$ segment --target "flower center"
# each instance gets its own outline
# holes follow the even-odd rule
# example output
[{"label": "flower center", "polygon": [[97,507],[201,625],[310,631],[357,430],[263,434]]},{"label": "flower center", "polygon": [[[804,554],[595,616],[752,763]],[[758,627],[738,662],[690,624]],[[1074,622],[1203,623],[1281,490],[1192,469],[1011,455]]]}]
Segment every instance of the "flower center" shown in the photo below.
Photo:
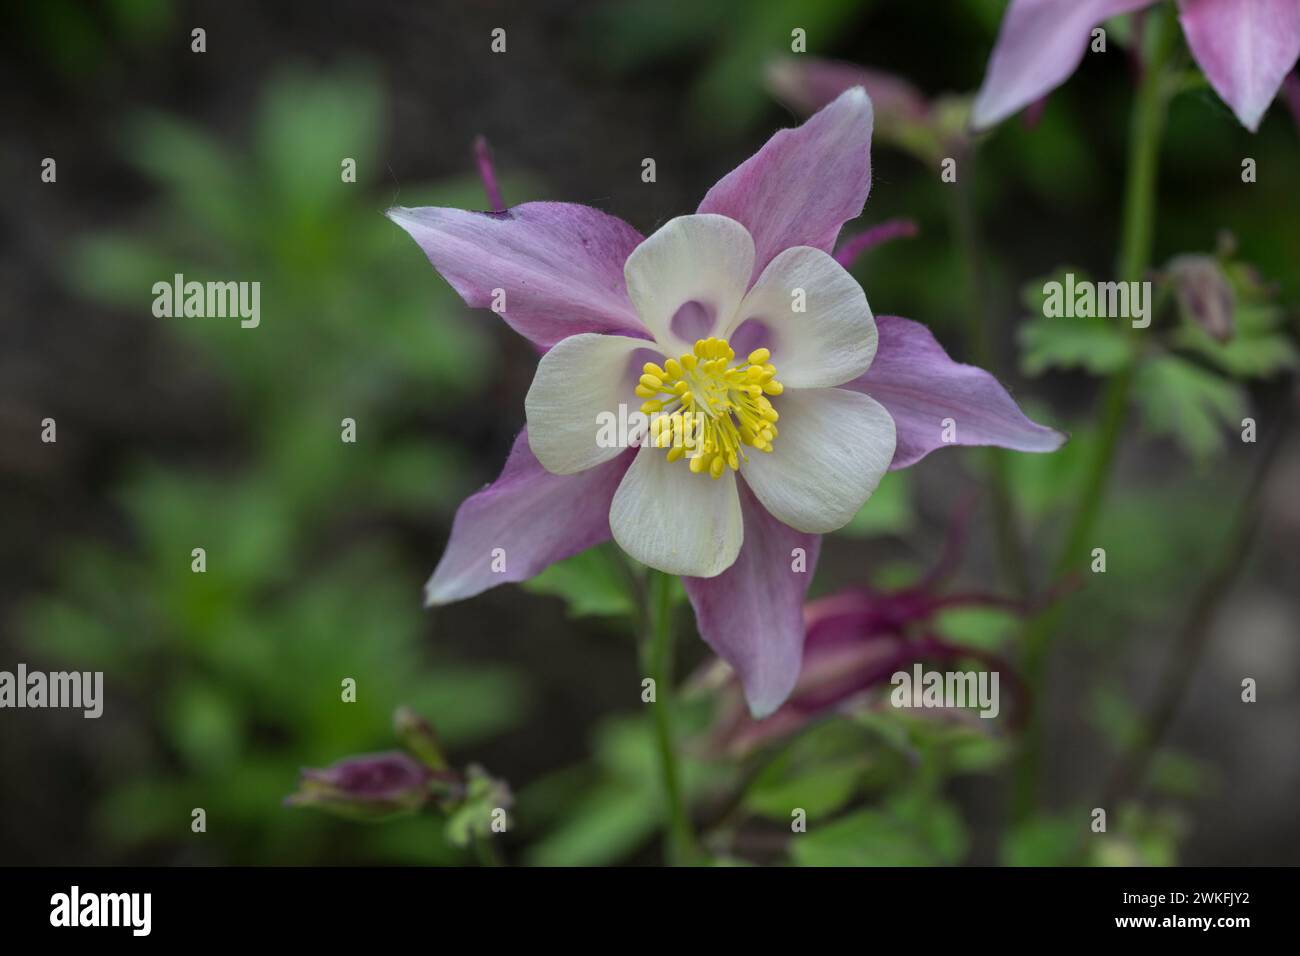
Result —
[{"label": "flower center", "polygon": [[652,417],[649,436],[653,446],[666,449],[669,462],[688,456],[690,471],[720,479],[727,466],[736,471],[745,457],[742,444],[770,453],[778,433],[775,424],[779,416],[768,397],[783,393],[767,348],[756,349],[746,360],[734,365],[735,352],[724,339],[710,338],[697,340],[692,352],[659,365],[646,363],[635,393],[645,400],[640,411]]}]

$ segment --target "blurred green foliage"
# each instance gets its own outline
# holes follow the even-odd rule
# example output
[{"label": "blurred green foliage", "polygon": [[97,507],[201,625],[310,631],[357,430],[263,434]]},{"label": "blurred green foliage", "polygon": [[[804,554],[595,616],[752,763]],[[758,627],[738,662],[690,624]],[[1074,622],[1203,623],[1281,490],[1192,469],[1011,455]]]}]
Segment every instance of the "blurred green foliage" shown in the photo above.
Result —
[{"label": "blurred green foliage", "polygon": [[[160,115],[138,116],[122,140],[131,160],[158,190],[141,225],[86,238],[70,256],[70,278],[87,297],[104,306],[145,311],[152,283],[182,272],[189,278],[262,282],[262,323],[253,330],[219,317],[162,319],[217,371],[248,438],[232,462],[207,472],[139,462],[115,496],[132,535],[127,550],[87,542],[65,554],[59,587],[26,609],[29,646],[107,672],[109,687],[138,707],[97,816],[109,840],[129,849],[192,843],[195,858],[238,863],[455,860],[437,828],[423,821],[343,831],[337,822],[280,808],[299,767],[374,748],[387,739],[389,716],[400,702],[432,716],[450,748],[469,747],[516,724],[527,712],[526,686],[507,668],[460,663],[429,642],[418,588],[395,528],[446,511],[465,492],[462,460],[454,448],[426,433],[409,409],[472,393],[486,373],[484,339],[443,284],[405,262],[406,240],[381,215],[386,201],[374,172],[385,106],[382,90],[366,70],[351,68],[326,75],[288,71],[270,85],[256,113],[247,149],[227,148],[187,121]],[[412,190],[403,200],[474,206],[478,187],[467,182]],[[193,807],[207,810],[209,838],[187,833]],[[357,161],[358,183],[342,181],[342,157]],[[356,444],[341,441],[343,418],[358,422]],[[192,548],[205,549],[206,572],[192,571]],[[356,702],[341,701],[343,679],[356,680]]]}]

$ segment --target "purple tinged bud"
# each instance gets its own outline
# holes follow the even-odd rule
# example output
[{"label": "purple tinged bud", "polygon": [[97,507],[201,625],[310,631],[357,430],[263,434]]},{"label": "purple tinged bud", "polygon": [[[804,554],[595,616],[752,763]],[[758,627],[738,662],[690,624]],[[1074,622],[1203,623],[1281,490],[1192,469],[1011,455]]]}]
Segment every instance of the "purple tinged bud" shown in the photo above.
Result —
[{"label": "purple tinged bud", "polygon": [[1217,258],[1204,255],[1183,255],[1171,260],[1166,270],[1183,315],[1189,321],[1197,325],[1218,342],[1227,342],[1235,332],[1235,294],[1231,283]]},{"label": "purple tinged bud", "polygon": [[301,773],[298,791],[286,798],[285,805],[313,807],[342,816],[360,820],[377,820],[416,812],[430,799],[431,771],[405,753],[391,751],[347,758],[323,769],[306,768]]}]

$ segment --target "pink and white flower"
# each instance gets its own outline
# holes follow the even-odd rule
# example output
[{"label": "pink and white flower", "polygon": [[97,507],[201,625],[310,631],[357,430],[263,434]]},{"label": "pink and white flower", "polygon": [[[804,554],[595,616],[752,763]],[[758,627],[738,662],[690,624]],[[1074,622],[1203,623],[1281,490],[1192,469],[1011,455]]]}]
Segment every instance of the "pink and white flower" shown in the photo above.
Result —
[{"label": "pink and white flower", "polygon": [[[1180,19],[1190,50],[1209,82],[1246,128],[1254,132],[1300,54],[1300,0],[1178,0]],[[973,108],[972,126],[984,129],[1031,104],[1064,82],[1082,62],[1092,30],[1106,19],[1150,7],[1159,0],[1011,0],[982,85]]]},{"label": "pink and white flower", "polygon": [[[611,538],[643,564],[682,576],[703,637],[740,677],[752,713],[764,717],[786,700],[799,675],[804,637],[802,606],[823,534],[845,525],[867,500],[886,470],[912,464],[953,437],[944,420],[956,422],[955,443],[1050,452],[1063,436],[1026,418],[1005,390],[985,371],[953,362],[924,327],[903,318],[873,317],[862,289],[830,254],[843,223],[860,215],[870,187],[871,101],[860,87],[847,91],[797,129],[782,131],[708,191],[695,214],[671,220],[647,239],[621,220],[588,206],[532,202],[491,214],[443,208],[394,209],[388,214],[416,240],[437,270],[471,307],[489,307],[504,298],[503,318],[544,352],[525,403],[526,423],[498,480],[465,501],[456,515],[448,548],[425,589],[430,605],[465,599],[503,582],[528,579],[552,563]],[[615,413],[621,404],[643,408],[659,422],[639,448],[608,447],[598,436],[599,413]]]}]

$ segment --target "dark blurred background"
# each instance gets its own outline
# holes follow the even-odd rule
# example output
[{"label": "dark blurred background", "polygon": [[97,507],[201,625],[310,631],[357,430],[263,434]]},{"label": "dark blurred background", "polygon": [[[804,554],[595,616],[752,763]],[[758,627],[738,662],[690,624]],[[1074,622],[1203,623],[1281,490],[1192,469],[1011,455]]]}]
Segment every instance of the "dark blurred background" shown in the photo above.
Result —
[{"label": "dark blurred background", "polygon": [[[640,674],[623,606],[571,607],[562,575],[428,612],[419,599],[462,497],[495,477],[520,426],[535,354],[491,314],[466,311],[408,238],[381,215],[390,204],[486,207],[470,147],[478,133],[491,141],[507,204],[543,197],[600,206],[648,232],[694,207],[709,186],[795,118],[763,88],[763,67],[804,27],[810,52],[901,74],[930,96],[978,87],[1004,5],[863,0],[582,3],[321,2],[292,4],[51,0],[6,6],[0,35],[6,195],[0,211],[0,667],[104,669],[107,700],[101,720],[57,710],[0,713],[0,862],[9,864],[459,862],[464,856],[422,818],[367,828],[280,806],[300,768],[391,746],[390,712],[408,703],[436,723],[456,759],[481,761],[519,794],[521,826],[507,846],[521,863],[651,861],[657,800],[635,730]],[[1046,861],[1054,812],[1081,802],[1107,777],[1183,645],[1189,605],[1222,552],[1226,525],[1255,463],[1230,420],[1244,406],[1270,437],[1297,404],[1284,362],[1206,396],[1164,395],[1175,419],[1134,416],[1101,525],[1111,567],[1070,604],[1041,694],[1048,715],[1047,802],[1038,828],[1010,837],[1006,777],[996,764],[950,778],[943,788],[963,823],[961,862]],[[1287,441],[1257,495],[1262,527],[1214,612],[1190,687],[1135,799],[1142,817],[1116,861],[1277,864],[1300,860],[1300,598],[1300,446]],[[1076,441],[1052,460],[1012,459],[1013,488],[1032,555],[1047,551],[1077,490],[1078,454],[1092,434],[1097,383],[1085,368],[1024,376],[1015,331],[1029,313],[1020,289],[1065,265],[1108,276],[1115,258],[1132,82],[1126,57],[1093,57],[1051,100],[1035,128],[1013,119],[984,144],[971,188],[981,218],[998,375],[1037,419],[1071,431]],[[1291,323],[1300,289],[1300,136],[1281,102],[1252,137],[1207,89],[1175,100],[1163,154],[1156,259],[1212,250],[1226,228]],[[865,224],[908,215],[921,236],[877,249],[855,269],[877,314],[902,314],[930,325],[956,359],[976,360],[947,187],[916,157],[878,142]],[[891,477],[857,523],[828,539],[814,590],[903,579],[934,562],[960,499],[985,487],[982,457],[955,449]],[[243,331],[234,320],[154,318],[151,285],[172,276],[262,281],[262,327]],[[960,582],[971,589],[1002,590],[981,499]],[[963,636],[1015,655],[1015,621],[953,620]],[[680,644],[684,669],[706,660],[706,647],[691,635]],[[358,703],[339,705],[339,680],[357,678]],[[1259,703],[1240,703],[1241,677],[1259,680]],[[1240,160],[1258,160],[1259,183],[1242,188]],[[357,159],[357,183],[339,182],[340,158]],[[357,419],[358,443],[339,442],[341,418]],[[190,573],[191,548],[206,548],[208,573]],[[190,808],[207,809],[208,832],[190,832]],[[42,419],[56,419],[58,443],[40,442]],[[57,182],[40,181],[42,158],[57,159]],[[507,30],[507,53],[488,50],[495,27]],[[641,182],[642,158],[656,159],[657,182]],[[191,52],[193,28],[206,30],[206,53]]]}]

